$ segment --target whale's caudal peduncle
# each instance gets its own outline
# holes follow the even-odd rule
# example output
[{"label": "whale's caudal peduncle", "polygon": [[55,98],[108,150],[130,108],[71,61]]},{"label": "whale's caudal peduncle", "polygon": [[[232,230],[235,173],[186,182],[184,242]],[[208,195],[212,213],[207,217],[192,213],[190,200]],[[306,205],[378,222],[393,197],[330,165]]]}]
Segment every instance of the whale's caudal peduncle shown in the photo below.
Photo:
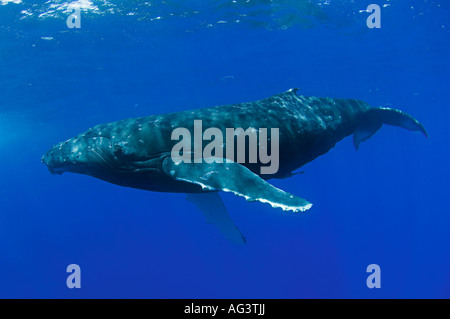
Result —
[{"label": "whale's caudal peduncle", "polygon": [[[250,201],[258,201],[287,210],[296,212],[308,210],[313,205],[305,200],[276,188],[265,180],[273,178],[282,178],[293,175],[293,171],[330,150],[341,139],[353,134],[353,141],[356,149],[384,124],[392,125],[427,134],[423,126],[411,116],[401,111],[387,108],[372,108],[366,103],[358,100],[314,97],[296,95],[297,89],[292,90],[257,101],[124,120],[112,123],[98,125],[79,135],[51,148],[42,159],[52,173],[73,172],[93,176],[118,185],[153,191],[169,192],[202,193],[210,197],[217,196],[216,191],[231,192]],[[224,209],[209,210],[204,207],[205,197],[196,202],[191,195],[190,201],[195,202],[212,222],[219,224],[219,228],[230,240],[243,243],[243,237],[231,222]],[[209,201],[222,205],[219,197]]]}]

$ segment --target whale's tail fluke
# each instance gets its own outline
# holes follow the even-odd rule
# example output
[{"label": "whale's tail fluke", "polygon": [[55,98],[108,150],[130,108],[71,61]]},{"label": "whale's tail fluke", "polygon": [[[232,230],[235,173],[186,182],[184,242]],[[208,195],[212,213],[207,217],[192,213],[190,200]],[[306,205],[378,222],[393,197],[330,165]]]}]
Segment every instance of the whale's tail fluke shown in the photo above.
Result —
[{"label": "whale's tail fluke", "polygon": [[356,129],[353,136],[353,142],[356,149],[358,151],[360,143],[366,140],[376,133],[380,129],[383,124],[386,124],[401,127],[410,130],[420,132],[428,138],[428,135],[423,125],[414,118],[406,113],[396,109],[386,108],[373,108],[368,110],[361,123]]}]

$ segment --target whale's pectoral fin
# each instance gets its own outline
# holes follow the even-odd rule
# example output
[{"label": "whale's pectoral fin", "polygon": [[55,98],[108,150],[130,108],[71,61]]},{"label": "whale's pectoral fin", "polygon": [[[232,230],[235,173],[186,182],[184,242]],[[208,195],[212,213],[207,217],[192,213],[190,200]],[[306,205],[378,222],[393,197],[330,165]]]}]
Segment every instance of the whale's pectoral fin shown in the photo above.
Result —
[{"label": "whale's pectoral fin", "polygon": [[226,209],[220,196],[217,192],[207,192],[203,193],[187,193],[187,200],[195,204],[205,216],[208,223],[214,224],[227,239],[236,244],[242,244],[246,243],[246,239],[239,230],[230,217]]},{"label": "whale's pectoral fin", "polygon": [[313,205],[305,199],[297,197],[273,186],[252,172],[244,166],[234,162],[227,160],[222,163],[213,162],[208,164],[206,158],[203,163],[186,163],[179,161],[174,162],[172,158],[168,157],[163,161],[163,169],[166,174],[177,180],[192,183],[199,185],[206,190],[220,190],[233,193],[239,196],[245,197],[247,201],[258,201],[269,204],[273,207],[278,207],[287,210],[298,212],[307,210]]},{"label": "whale's pectoral fin", "polygon": [[364,118],[356,129],[353,136],[353,142],[356,149],[358,150],[360,143],[368,139],[380,129],[383,124],[392,125],[414,131],[417,131],[428,137],[427,132],[420,122],[408,114],[397,109],[385,108],[373,108],[368,110]]}]

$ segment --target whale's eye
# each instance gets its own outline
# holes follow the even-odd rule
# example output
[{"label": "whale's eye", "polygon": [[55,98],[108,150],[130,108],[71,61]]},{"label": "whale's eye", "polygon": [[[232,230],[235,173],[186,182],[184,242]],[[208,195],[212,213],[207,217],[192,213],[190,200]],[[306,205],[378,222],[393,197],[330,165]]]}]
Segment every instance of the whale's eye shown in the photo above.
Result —
[{"label": "whale's eye", "polygon": [[137,153],[135,148],[127,142],[122,141],[113,145],[113,153],[116,158],[122,160],[131,161],[135,161],[136,159],[136,155]]},{"label": "whale's eye", "polygon": [[124,152],[123,147],[121,145],[117,144],[115,145],[114,146],[114,155],[118,157],[122,156]]}]

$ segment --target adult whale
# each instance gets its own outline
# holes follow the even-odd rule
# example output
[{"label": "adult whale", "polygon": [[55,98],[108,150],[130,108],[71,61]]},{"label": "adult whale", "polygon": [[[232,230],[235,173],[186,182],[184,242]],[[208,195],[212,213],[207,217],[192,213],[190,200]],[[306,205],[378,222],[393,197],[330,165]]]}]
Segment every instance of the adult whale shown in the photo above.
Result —
[{"label": "adult whale", "polygon": [[[244,238],[230,218],[216,191],[226,191],[244,197],[249,201],[259,201],[285,210],[304,211],[313,206],[310,202],[276,188],[266,181],[271,178],[283,178],[293,175],[293,171],[333,148],[338,141],[352,134],[356,150],[362,142],[369,138],[384,124],[392,125],[427,134],[423,126],[411,116],[399,110],[387,108],[373,108],[363,101],[348,99],[309,97],[298,95],[295,88],[259,101],[206,108],[188,111],[128,119],[112,123],[98,125],[75,137],[53,147],[41,158],[52,174],[67,172],[86,174],[118,185],[153,191],[188,193],[188,199],[196,203],[210,221],[218,226],[222,233],[235,242],[245,242]],[[259,159],[252,163],[248,161],[241,163],[226,158],[223,162],[202,160],[199,164],[174,160],[172,150],[178,142],[172,134],[176,128],[184,128],[189,132],[195,131],[194,121],[202,120],[202,127],[219,129],[225,137],[227,128],[266,128],[268,132],[278,128],[278,136],[267,133],[268,140],[278,137],[277,150],[279,154],[278,170],[272,174],[261,174],[261,168],[267,164]],[[268,151],[276,151],[273,146],[267,145]],[[224,149],[229,141],[225,141],[222,145]],[[251,151],[246,144],[245,152]],[[195,150],[195,145],[190,149]]]}]

